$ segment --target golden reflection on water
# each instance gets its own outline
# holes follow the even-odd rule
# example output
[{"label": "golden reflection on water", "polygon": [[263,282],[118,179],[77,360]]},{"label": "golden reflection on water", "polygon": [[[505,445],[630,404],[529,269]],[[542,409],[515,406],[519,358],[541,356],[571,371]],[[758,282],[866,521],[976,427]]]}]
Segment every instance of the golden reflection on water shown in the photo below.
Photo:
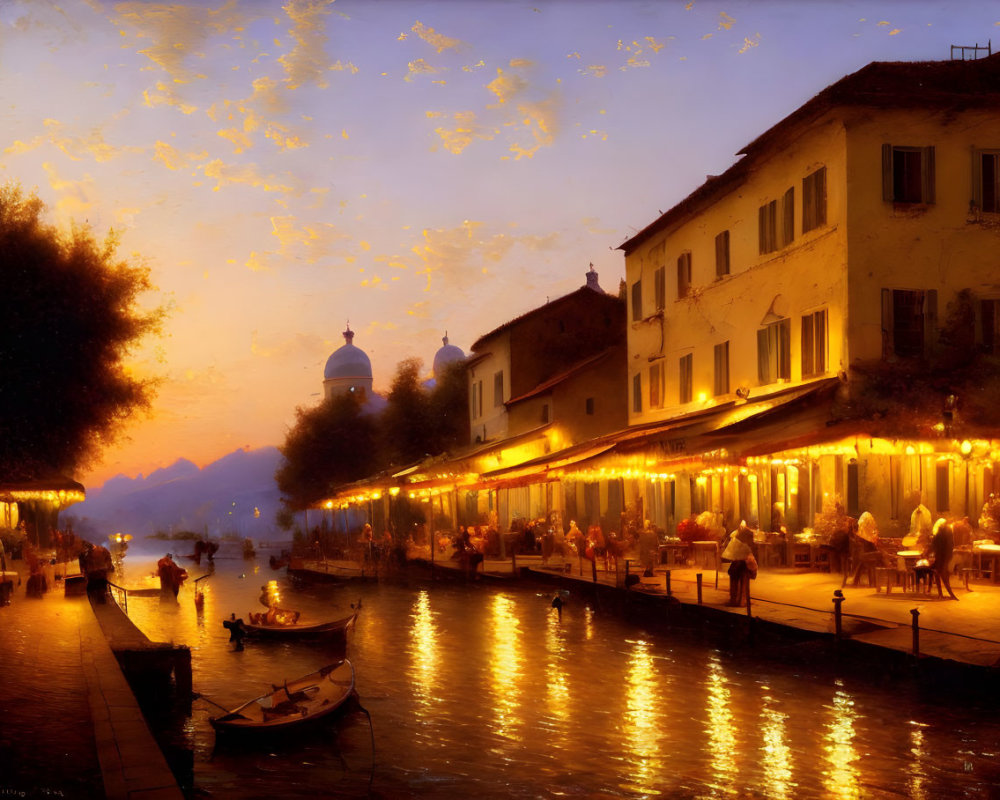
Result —
[{"label": "golden reflection on water", "polygon": [[911,745],[910,752],[912,756],[912,765],[909,770],[908,787],[910,800],[926,800],[928,796],[925,786],[927,781],[927,772],[925,766],[925,762],[928,756],[925,746],[924,724],[911,721],[910,741]]},{"label": "golden reflection on water", "polygon": [[625,689],[625,709],[622,721],[623,743],[628,755],[628,772],[633,785],[641,789],[654,785],[659,774],[662,755],[661,749],[664,733],[658,718],[657,699],[663,690],[659,683],[649,642],[631,641],[624,675]]},{"label": "golden reflection on water", "polygon": [[716,785],[728,789],[732,786],[736,769],[736,732],[732,712],[729,682],[718,656],[713,654],[709,659],[705,681],[709,767],[713,774]]},{"label": "golden reflection on water", "polygon": [[591,641],[594,637],[595,633],[594,618],[594,612],[588,605],[584,609],[584,637],[586,641]]},{"label": "golden reflection on water", "polygon": [[569,703],[570,699],[569,687],[565,669],[565,638],[560,617],[556,610],[549,612],[545,634],[546,664],[546,702],[549,713],[561,722],[566,722],[570,713]]},{"label": "golden reflection on water", "polygon": [[766,796],[780,800],[788,797],[794,786],[791,781],[792,775],[792,767],[791,751],[786,742],[787,715],[781,711],[775,698],[768,694],[768,686],[762,688],[760,723],[762,741],[761,750],[761,774]]},{"label": "golden reflection on water", "polygon": [[408,649],[412,662],[412,675],[415,698],[420,712],[428,712],[441,695],[436,689],[436,679],[439,673],[438,629],[431,607],[429,593],[425,590],[420,590],[413,604],[411,614],[412,623]]},{"label": "golden reflection on water", "polygon": [[[826,793],[828,797],[843,798],[860,798],[859,772],[855,766],[858,756],[854,746],[856,713],[852,696],[841,688],[837,688],[829,707],[830,717],[825,729],[823,754],[828,766],[824,773]],[[841,681],[837,681],[836,686],[842,687]]]},{"label": "golden reflection on water", "polygon": [[522,724],[520,717],[520,686],[523,679],[518,616],[513,599],[503,594],[496,594],[492,604],[492,613],[485,616],[489,634],[491,682],[490,689],[493,696],[495,713],[492,717],[491,723],[498,734],[506,738],[517,738],[517,730]]}]

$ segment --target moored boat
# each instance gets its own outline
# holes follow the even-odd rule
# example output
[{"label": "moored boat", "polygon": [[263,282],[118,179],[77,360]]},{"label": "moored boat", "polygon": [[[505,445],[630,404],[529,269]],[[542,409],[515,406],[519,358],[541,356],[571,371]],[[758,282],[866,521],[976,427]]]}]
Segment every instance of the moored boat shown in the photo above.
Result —
[{"label": "moored boat", "polygon": [[210,718],[210,722],[217,733],[225,732],[255,734],[283,732],[300,727],[328,716],[344,706],[355,695],[355,675],[352,663],[345,659],[325,666],[317,671],[279,686],[273,686],[270,692],[248,701],[221,716]]},{"label": "moored boat", "polygon": [[259,622],[257,623],[244,621],[243,625],[248,635],[263,638],[285,639],[333,636],[341,636],[346,635],[356,622],[359,611],[355,610],[351,615],[340,619],[311,623],[302,623],[298,622],[289,624]]}]

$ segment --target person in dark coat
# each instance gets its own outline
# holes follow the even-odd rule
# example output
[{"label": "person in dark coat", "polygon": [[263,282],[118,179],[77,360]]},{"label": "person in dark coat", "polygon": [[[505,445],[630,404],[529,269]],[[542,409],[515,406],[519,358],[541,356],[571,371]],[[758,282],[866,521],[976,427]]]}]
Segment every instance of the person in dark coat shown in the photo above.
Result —
[{"label": "person in dark coat", "polygon": [[930,541],[924,555],[930,562],[931,576],[938,589],[939,597],[943,598],[942,583],[951,599],[958,600],[950,585],[950,576],[955,544],[952,526],[941,517],[935,523]]}]

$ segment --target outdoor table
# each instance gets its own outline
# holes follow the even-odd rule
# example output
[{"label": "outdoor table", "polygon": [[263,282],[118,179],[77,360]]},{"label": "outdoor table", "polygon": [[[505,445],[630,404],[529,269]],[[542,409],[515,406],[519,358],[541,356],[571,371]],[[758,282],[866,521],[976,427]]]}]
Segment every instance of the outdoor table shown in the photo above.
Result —
[{"label": "outdoor table", "polygon": [[678,559],[682,557],[688,546],[683,543],[668,543],[659,545],[660,564],[678,564]]},{"label": "outdoor table", "polygon": [[982,563],[984,557],[989,559],[991,563],[990,570],[991,578],[994,583],[1000,582],[1000,577],[998,577],[998,559],[1000,559],[1000,545],[994,544],[983,544],[974,547],[974,551],[978,555],[979,563],[978,568],[980,573],[982,570]]},{"label": "outdoor table", "polygon": [[720,565],[720,559],[719,542],[715,541],[692,541],[692,553],[695,566],[699,566],[699,553],[704,554],[710,554],[713,561],[713,565],[715,570],[715,586],[718,587],[718,577]]}]

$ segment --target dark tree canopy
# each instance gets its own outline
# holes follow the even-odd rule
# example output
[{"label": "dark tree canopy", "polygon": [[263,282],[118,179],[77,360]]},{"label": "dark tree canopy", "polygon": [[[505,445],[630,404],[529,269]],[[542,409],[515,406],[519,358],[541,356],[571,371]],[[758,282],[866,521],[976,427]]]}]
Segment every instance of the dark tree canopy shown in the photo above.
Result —
[{"label": "dark tree canopy", "polygon": [[380,432],[382,437],[384,457],[393,465],[402,465],[419,461],[436,451],[435,433],[432,421],[429,396],[425,388],[421,385],[420,376],[421,363],[419,359],[407,359],[399,363],[387,399],[387,404],[380,417]]},{"label": "dark tree canopy", "polygon": [[67,238],[41,220],[44,208],[37,196],[25,196],[17,185],[0,186],[0,273],[3,303],[0,323],[0,478],[7,480],[43,479],[55,474],[70,475],[90,462],[104,445],[112,443],[126,421],[150,405],[153,383],[135,378],[123,364],[131,350],[144,336],[157,330],[163,311],[139,311],[138,297],[151,289],[148,269],[117,259],[117,239],[113,231],[101,245],[86,227],[75,228]]},{"label": "dark tree canopy", "polygon": [[326,400],[313,409],[297,409],[295,426],[288,432],[284,446],[280,449],[284,459],[275,476],[278,487],[287,506],[298,509],[309,507],[329,496],[334,487],[366,477],[373,472],[377,464],[375,421],[363,411],[361,398],[350,392]]},{"label": "dark tree canopy", "polygon": [[437,382],[430,396],[430,414],[435,438],[431,454],[452,453],[469,443],[468,393],[468,381],[464,361],[456,361],[447,365],[443,375],[437,376]]}]

